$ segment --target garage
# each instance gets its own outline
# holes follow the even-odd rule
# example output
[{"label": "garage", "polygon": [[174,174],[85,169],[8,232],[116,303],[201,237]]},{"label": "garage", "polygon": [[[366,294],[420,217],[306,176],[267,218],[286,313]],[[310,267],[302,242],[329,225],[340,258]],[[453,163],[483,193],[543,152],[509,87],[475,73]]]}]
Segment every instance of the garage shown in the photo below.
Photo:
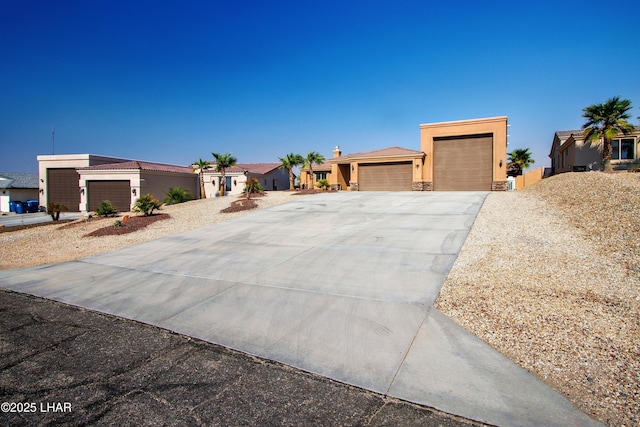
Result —
[{"label": "garage", "polygon": [[94,211],[98,208],[101,201],[107,200],[111,201],[119,212],[128,212],[131,208],[131,189],[129,180],[95,180],[91,181],[87,181],[88,205],[88,211]]},{"label": "garage", "polygon": [[359,165],[358,173],[359,191],[412,191],[412,161],[405,162],[373,163],[364,163]]},{"label": "garage", "polygon": [[493,179],[493,134],[480,134],[450,137],[437,137],[433,139],[433,189],[437,191],[491,191]]},{"label": "garage", "polygon": [[79,182],[79,175],[75,168],[59,168],[55,169],[47,169],[47,198],[48,202],[61,204],[67,207],[70,212],[78,212],[80,203]]}]

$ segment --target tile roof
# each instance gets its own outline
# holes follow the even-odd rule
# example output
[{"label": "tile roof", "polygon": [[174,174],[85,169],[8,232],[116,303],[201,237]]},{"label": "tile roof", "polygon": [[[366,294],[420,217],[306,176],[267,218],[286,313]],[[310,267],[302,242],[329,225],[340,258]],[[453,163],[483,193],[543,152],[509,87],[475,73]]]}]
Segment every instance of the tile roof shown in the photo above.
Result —
[{"label": "tile roof", "polygon": [[[264,175],[280,167],[282,163],[273,162],[271,163],[237,163],[234,167],[225,169],[226,172],[239,173],[243,173],[245,170],[251,173]],[[207,173],[215,173],[216,164],[213,162],[211,168],[207,170]]]},{"label": "tile roof", "polygon": [[354,153],[342,156],[330,160],[343,160],[357,158],[380,157],[405,156],[403,155],[419,155],[423,154],[421,151],[413,150],[400,147],[396,146],[386,148],[367,152]]},{"label": "tile roof", "polygon": [[35,189],[39,188],[38,181],[38,173],[24,173],[4,172],[0,172],[0,188],[4,188],[7,189],[12,188],[31,189]]},{"label": "tile roof", "polygon": [[165,172],[188,173],[192,173],[193,171],[191,167],[165,164],[141,161],[129,161],[127,162],[104,164],[80,168],[78,170],[86,171],[99,170],[137,170],[158,171]]}]

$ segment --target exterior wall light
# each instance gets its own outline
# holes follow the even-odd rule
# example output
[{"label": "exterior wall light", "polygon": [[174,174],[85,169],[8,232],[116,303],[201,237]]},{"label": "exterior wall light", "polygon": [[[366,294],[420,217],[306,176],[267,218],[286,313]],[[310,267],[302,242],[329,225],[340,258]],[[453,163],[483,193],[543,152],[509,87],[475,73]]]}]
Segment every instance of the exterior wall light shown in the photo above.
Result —
[{"label": "exterior wall light", "polygon": [[502,158],[499,163],[499,167],[502,168],[503,164]]},{"label": "exterior wall light", "polygon": [[84,188],[80,188],[80,194],[84,194],[83,195],[85,194],[85,190]]},{"label": "exterior wall light", "polygon": [[135,196],[137,195],[137,191],[134,187],[132,190],[132,194]]}]

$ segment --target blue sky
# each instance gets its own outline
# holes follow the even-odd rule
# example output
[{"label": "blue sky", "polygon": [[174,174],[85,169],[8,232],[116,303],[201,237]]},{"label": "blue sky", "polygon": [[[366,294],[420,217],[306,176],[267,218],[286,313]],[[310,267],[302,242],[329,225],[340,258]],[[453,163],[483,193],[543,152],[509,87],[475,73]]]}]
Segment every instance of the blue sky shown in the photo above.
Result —
[{"label": "blue sky", "polygon": [[537,166],[549,166],[548,151],[555,130],[581,128],[583,107],[618,95],[633,101],[634,124],[640,114],[640,2],[623,0],[614,2],[570,1],[515,2],[511,1],[233,1],[38,1],[0,0],[0,172],[37,172],[36,155],[53,153],[51,129],[55,125],[55,154],[89,153],[184,165],[201,158],[212,159],[211,152],[231,152],[241,162],[275,161],[289,152],[317,151],[329,157],[337,144],[345,154],[394,146],[419,149],[419,124],[504,115],[509,116],[509,148],[531,148]]}]

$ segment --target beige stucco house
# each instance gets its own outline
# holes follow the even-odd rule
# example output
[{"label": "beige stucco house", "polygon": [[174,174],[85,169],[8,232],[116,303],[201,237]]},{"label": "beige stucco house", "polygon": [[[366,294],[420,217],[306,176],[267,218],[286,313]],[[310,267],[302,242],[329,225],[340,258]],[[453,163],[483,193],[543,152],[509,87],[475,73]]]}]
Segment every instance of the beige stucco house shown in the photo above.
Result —
[{"label": "beige stucco house", "polygon": [[111,200],[119,211],[128,212],[140,195],[150,193],[162,201],[165,197],[165,192],[171,187],[181,186],[197,197],[198,187],[197,175],[193,173],[190,167],[162,164],[89,154],[71,154],[67,155],[42,155],[37,157],[39,165],[40,205],[45,206],[50,202],[63,203],[71,212],[93,212],[102,200]]},{"label": "beige stucco house", "polygon": [[[583,130],[563,130],[555,132],[550,152],[552,174],[577,171],[603,170],[603,165],[601,148],[596,144],[584,140]],[[640,126],[635,126],[635,132],[629,135],[620,135],[612,140],[612,168],[619,170],[624,170],[640,162]]]},{"label": "beige stucco house", "polygon": [[[333,153],[333,157],[321,165],[314,165],[314,184],[325,176],[332,188],[356,191],[493,191],[503,191],[507,190],[506,168],[507,116],[496,117],[426,124],[420,125],[420,149],[416,150],[397,146],[366,152],[343,155],[338,146]],[[310,184],[309,175],[307,169],[301,169],[301,184]]]},{"label": "beige stucco house", "polygon": [[[256,178],[266,191],[288,190],[290,185],[288,171],[279,168],[282,163],[237,163],[234,167],[225,169],[225,195],[240,195],[243,191],[248,178]],[[221,186],[223,182],[221,172],[215,172],[216,165],[214,162],[210,169],[205,170],[204,174],[205,192],[207,198],[219,196]]]}]

